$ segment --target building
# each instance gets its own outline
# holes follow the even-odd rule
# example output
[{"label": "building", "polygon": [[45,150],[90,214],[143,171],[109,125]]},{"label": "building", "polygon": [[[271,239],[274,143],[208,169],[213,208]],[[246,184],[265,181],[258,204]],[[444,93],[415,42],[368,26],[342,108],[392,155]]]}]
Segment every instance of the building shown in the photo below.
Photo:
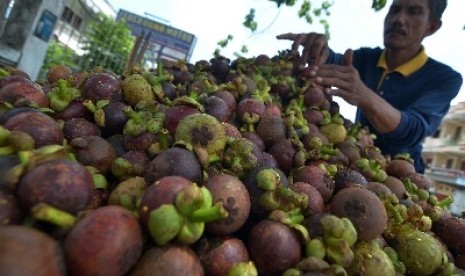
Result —
[{"label": "building", "polygon": [[20,69],[28,73],[32,79],[36,79],[45,56],[58,18],[62,12],[64,6],[62,0],[48,0],[44,1],[28,0],[5,0],[0,2],[0,66],[12,66]]},{"label": "building", "polygon": [[[174,60],[182,59],[189,61],[196,43],[196,36],[155,20],[126,11],[118,11],[106,0],[6,0],[0,2],[0,66],[12,66],[27,72],[33,80],[43,77],[44,72],[40,70],[51,40],[56,41],[70,49],[80,57],[84,54],[83,46],[86,41],[86,31],[91,21],[99,21],[98,14],[102,13],[116,20],[125,20],[136,41],[129,60],[138,63],[142,62],[147,67],[154,67],[159,58]],[[93,63],[114,64],[119,68],[124,68],[129,61],[123,56],[116,54],[122,47],[113,41],[100,49],[99,58],[95,59]],[[83,63],[76,66],[86,68],[88,64]],[[147,13],[151,17],[156,17]]]},{"label": "building", "polygon": [[423,157],[427,165],[425,174],[432,180],[434,185],[433,190],[440,199],[446,196],[452,196],[454,200],[450,209],[455,214],[459,215],[465,211],[465,102],[461,102],[456,105],[452,106],[442,122],[440,128],[436,134],[432,137],[427,138],[424,142]]},{"label": "building", "polygon": [[64,8],[55,28],[54,33],[57,40],[71,49],[79,55],[83,54],[80,45],[80,44],[84,39],[84,31],[86,27],[86,23],[91,20],[95,20],[98,13],[102,13],[110,17],[115,18],[117,11],[105,0],[64,0]]}]

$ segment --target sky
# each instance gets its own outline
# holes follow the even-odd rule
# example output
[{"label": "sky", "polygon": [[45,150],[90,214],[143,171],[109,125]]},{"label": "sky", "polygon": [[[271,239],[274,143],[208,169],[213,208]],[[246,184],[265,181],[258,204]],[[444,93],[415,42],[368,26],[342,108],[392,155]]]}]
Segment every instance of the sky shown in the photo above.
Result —
[{"label": "sky", "polygon": [[[278,10],[275,3],[268,0],[198,0],[194,1],[184,0],[139,0],[135,1],[119,0],[107,0],[116,10],[123,9],[142,16],[147,16],[146,13],[156,16],[161,19],[152,19],[195,35],[197,40],[190,62],[195,62],[203,59],[207,60],[211,59],[219,41],[225,39],[229,34],[234,37],[225,49],[221,49],[221,54],[232,60],[236,58],[234,52],[240,52],[242,45],[246,45],[249,51],[243,56],[252,57],[260,54],[275,55],[280,51],[290,49],[291,41],[276,40],[276,35],[289,32],[297,33],[318,32],[324,32],[323,27],[317,22],[310,25],[303,19],[298,18],[297,12],[302,0],[297,1],[296,7],[282,7]],[[334,51],[343,53],[348,48],[356,49],[360,47],[382,47],[383,21],[388,7],[392,0],[388,0],[387,6],[379,12],[374,11],[371,7],[372,0],[332,0],[334,4],[331,8],[331,14],[327,19],[330,25],[330,35],[329,45]],[[432,36],[425,38],[424,43],[427,55],[447,64],[460,73],[465,78],[465,20],[463,16],[465,9],[465,0],[449,0],[447,8],[443,15],[443,24],[440,30]],[[255,8],[258,25],[257,32],[253,34],[241,24],[251,8]],[[346,103],[341,99],[335,98],[340,106],[341,114],[348,119],[354,119],[356,108]],[[465,101],[465,84],[456,98],[452,101],[452,105]]]}]

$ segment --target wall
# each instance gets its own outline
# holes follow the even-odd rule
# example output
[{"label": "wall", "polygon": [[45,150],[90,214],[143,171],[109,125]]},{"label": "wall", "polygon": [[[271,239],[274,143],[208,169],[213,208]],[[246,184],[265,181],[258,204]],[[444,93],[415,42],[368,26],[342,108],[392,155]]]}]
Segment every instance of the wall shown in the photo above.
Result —
[{"label": "wall", "polygon": [[6,63],[14,66],[26,72],[30,75],[31,79],[36,80],[48,47],[48,42],[35,35],[35,32],[38,26],[39,20],[45,10],[59,18],[64,7],[62,0],[48,0],[44,1],[30,0],[16,0],[10,15],[6,23],[4,32],[0,38],[0,56]]}]

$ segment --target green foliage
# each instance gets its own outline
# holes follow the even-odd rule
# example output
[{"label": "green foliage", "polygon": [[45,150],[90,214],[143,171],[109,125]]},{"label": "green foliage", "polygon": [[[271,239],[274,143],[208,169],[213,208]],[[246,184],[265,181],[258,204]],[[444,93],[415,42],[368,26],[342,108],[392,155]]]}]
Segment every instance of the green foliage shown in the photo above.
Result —
[{"label": "green foliage", "polygon": [[67,66],[71,68],[77,68],[77,57],[74,51],[62,44],[55,40],[52,40],[49,44],[39,75],[39,79],[43,79],[46,75],[48,71],[52,66],[59,65],[63,65]]},{"label": "green foliage", "polygon": [[255,9],[252,8],[249,12],[248,16],[247,14],[243,23],[244,26],[249,29],[253,32],[257,30],[258,24],[255,20]]},{"label": "green foliage", "polygon": [[387,2],[387,0],[373,0],[372,7],[375,11],[378,11],[385,7],[385,6]]},{"label": "green foliage", "polygon": [[85,36],[87,39],[84,44],[82,49],[86,52],[82,57],[82,68],[93,68],[97,66],[101,66],[118,74],[122,74],[134,43],[134,38],[131,34],[130,30],[124,21],[117,21],[103,14],[98,14],[98,20],[90,22],[85,32]]},{"label": "green foliage", "polygon": [[[303,19],[310,25],[314,23],[316,18],[320,20],[316,21],[323,26],[325,34],[329,37],[330,35],[330,26],[327,17],[331,16],[330,10],[334,2],[335,1],[317,0],[302,0],[297,15],[298,17]],[[252,7],[249,12],[245,17],[243,24],[245,28],[250,29],[252,33],[256,33],[259,26],[259,24],[256,20],[256,10]],[[278,9],[284,5],[288,7],[292,7],[298,4],[299,0],[267,0],[276,3]],[[372,7],[376,12],[382,9],[386,6],[387,0],[372,0]],[[221,40],[218,44],[221,48],[225,48],[232,39],[230,34],[227,39]],[[244,44],[241,51],[243,53],[247,52],[247,48]],[[215,55],[219,55],[220,49],[215,49]]]}]

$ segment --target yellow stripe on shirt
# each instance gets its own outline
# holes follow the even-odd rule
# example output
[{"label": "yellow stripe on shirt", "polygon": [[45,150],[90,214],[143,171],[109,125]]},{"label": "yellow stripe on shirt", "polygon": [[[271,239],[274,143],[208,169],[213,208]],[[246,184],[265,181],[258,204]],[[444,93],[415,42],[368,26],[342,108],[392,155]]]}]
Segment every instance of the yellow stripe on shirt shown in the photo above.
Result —
[{"label": "yellow stripe on shirt", "polygon": [[428,58],[425,52],[424,47],[422,47],[420,52],[413,58],[407,62],[399,66],[392,71],[388,71],[388,68],[386,58],[386,50],[383,50],[378,62],[377,67],[384,69],[383,73],[377,86],[377,92],[379,92],[380,87],[384,80],[387,75],[392,72],[397,72],[401,74],[405,77],[407,77],[413,73],[418,70],[427,62]]}]

